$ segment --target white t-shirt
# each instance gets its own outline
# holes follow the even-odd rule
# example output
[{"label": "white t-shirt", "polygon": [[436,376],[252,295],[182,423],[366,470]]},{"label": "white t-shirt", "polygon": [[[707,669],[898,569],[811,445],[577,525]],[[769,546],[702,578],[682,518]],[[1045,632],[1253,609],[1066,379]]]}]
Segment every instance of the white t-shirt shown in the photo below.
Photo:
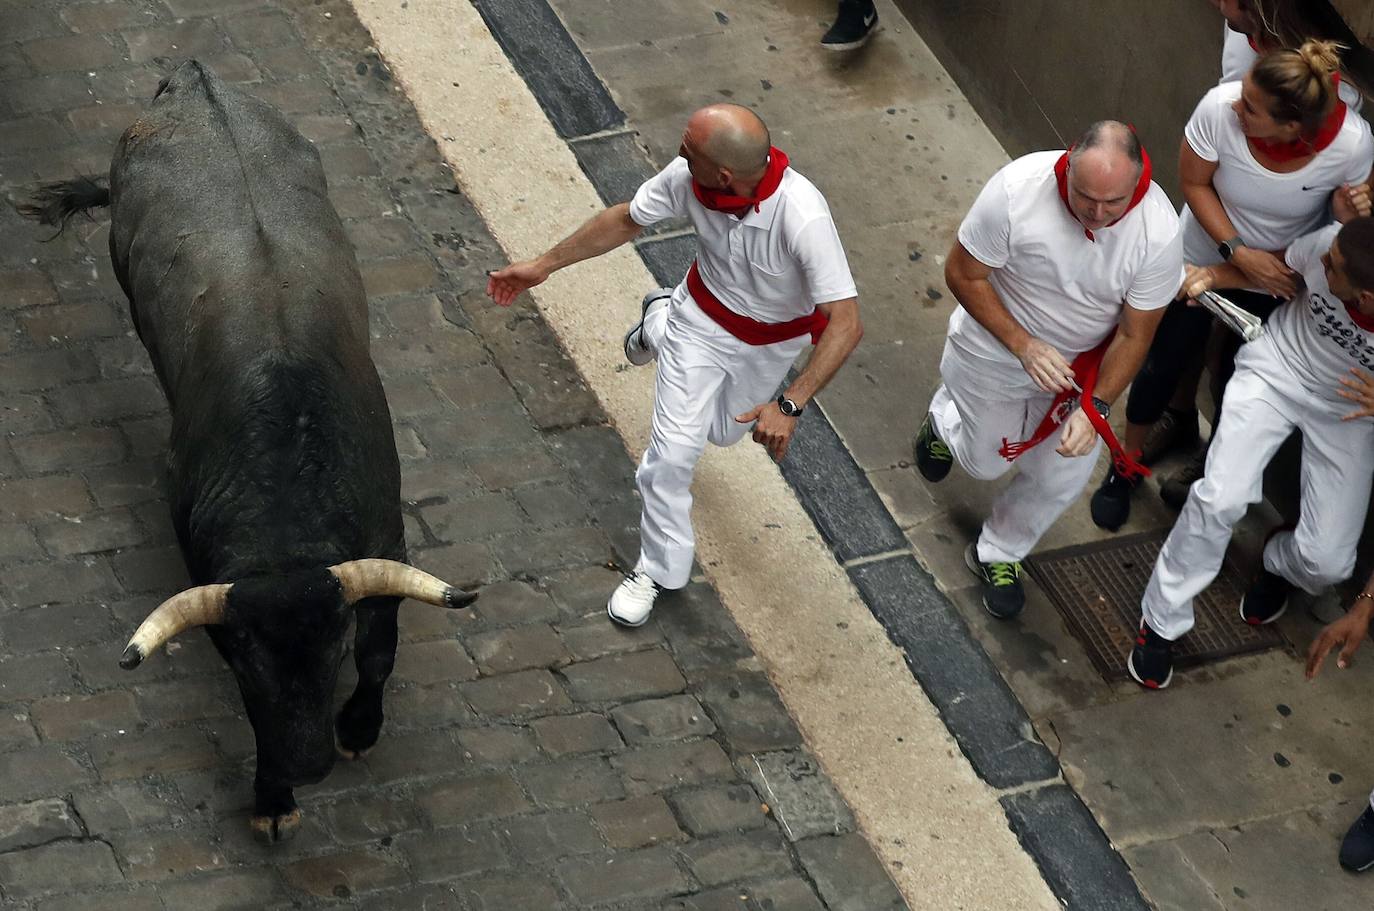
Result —
[{"label": "white t-shirt", "polygon": [[[1260,55],[1249,45],[1249,38],[1244,34],[1233,30],[1223,22],[1224,32],[1220,83],[1240,81],[1250,70]],[[1338,87],[1338,94],[1341,99],[1352,111],[1361,112],[1364,101],[1364,97],[1350,81],[1343,80]]]},{"label": "white t-shirt", "polygon": [[[689,217],[699,239],[697,260],[700,277],[711,292],[732,312],[766,323],[785,322],[811,313],[816,305],[857,297],[856,287],[828,205],[816,187],[789,166],[777,190],[743,218],[705,208],[694,196],[687,160],[677,157],[658,174],[640,186],[630,204],[630,218],[643,227],[671,217]],[[685,281],[675,290],[674,301],[686,300]]]},{"label": "white t-shirt", "polygon": [[[1152,182],[1142,201],[1113,226],[1095,230],[1091,241],[1060,196],[1053,168],[1062,151],[1044,151],[1023,156],[1000,169],[984,187],[958,230],[959,243],[977,260],[992,268],[990,282],[1010,314],[1029,334],[1048,343],[1069,359],[1097,345],[1117,326],[1124,303],[1145,311],[1166,306],[1177,294],[1183,269],[1177,217],[1164,191]],[[949,321],[949,341],[966,353],[1016,368],[1005,373],[1008,381],[1025,378],[1019,361],[993,334],[959,306]]]},{"label": "white t-shirt", "polygon": [[1248,36],[1230,28],[1229,24],[1223,22],[1224,36],[1221,63],[1221,76],[1219,83],[1238,81],[1248,72],[1260,55],[1250,46]]},{"label": "white t-shirt", "polygon": [[[1254,159],[1231,104],[1240,97],[1241,83],[1231,82],[1214,87],[1202,98],[1184,130],[1185,139],[1198,157],[1217,164],[1212,183],[1238,235],[1250,247],[1262,250],[1282,250],[1295,240],[1327,221],[1329,194],[1343,183],[1363,183],[1374,166],[1374,142],[1368,122],[1348,111],[1341,130],[1333,142],[1297,171],[1281,174],[1266,169]],[[1222,262],[1217,245],[1185,204],[1181,213],[1186,261],[1200,266]]]},{"label": "white t-shirt", "polygon": [[1278,308],[1267,321],[1265,335],[1244,347],[1236,362],[1256,370],[1278,385],[1284,376],[1290,377],[1308,394],[1314,406],[1337,418],[1351,411],[1355,405],[1338,395],[1341,380],[1354,366],[1374,374],[1374,334],[1355,325],[1342,302],[1330,292],[1321,258],[1330,248],[1341,227],[1336,223],[1299,238],[1287,248],[1286,263],[1303,276],[1305,286],[1296,298]]}]

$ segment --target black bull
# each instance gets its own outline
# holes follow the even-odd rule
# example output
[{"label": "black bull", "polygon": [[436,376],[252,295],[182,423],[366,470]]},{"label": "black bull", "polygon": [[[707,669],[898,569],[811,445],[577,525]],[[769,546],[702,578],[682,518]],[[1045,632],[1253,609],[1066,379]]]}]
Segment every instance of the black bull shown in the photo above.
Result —
[{"label": "black bull", "polygon": [[[236,677],[257,742],[254,830],[269,842],[291,836],[301,820],[291,788],[324,778],[337,752],[356,757],[376,742],[382,722],[382,691],[394,664],[400,596],[458,608],[475,597],[407,566],[400,501],[400,474],[389,411],[369,350],[367,304],[354,253],[330,201],[318,153],[276,109],[224,85],[208,68],[189,60],[162,82],[147,111],[121,137],[111,163],[109,191],[89,180],[45,186],[27,213],[55,225],[91,206],[111,207],[110,248],[115,274],[130,302],[133,320],[169,402],[172,418],[168,457],[173,525],[195,587],[165,602],[138,629],[121,662],[132,669],[168,637],[203,624]],[[356,614],[357,687],[331,725],[332,700],[351,614]]]}]

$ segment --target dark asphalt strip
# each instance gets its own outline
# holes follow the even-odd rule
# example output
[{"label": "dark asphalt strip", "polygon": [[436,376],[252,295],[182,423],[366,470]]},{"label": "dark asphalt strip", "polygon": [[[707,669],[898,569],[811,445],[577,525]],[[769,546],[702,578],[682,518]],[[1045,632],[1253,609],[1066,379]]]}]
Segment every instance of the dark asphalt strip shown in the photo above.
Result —
[{"label": "dark asphalt strip", "polygon": [[[1063,784],[1058,760],[1034,734],[1029,717],[954,606],[914,558],[903,533],[819,407],[808,409],[781,470],[828,546],[846,569],[865,603],[903,653],[911,671],[979,776],[997,790],[1024,789],[1000,799],[1010,825],[1058,898],[1074,911],[1148,909],[1125,863],[1075,791]],[[657,171],[626,125],[624,115],[546,0],[471,0],[606,204],[620,203]],[[646,235],[635,247],[660,285],[675,286],[692,260],[696,239],[689,234]]]}]

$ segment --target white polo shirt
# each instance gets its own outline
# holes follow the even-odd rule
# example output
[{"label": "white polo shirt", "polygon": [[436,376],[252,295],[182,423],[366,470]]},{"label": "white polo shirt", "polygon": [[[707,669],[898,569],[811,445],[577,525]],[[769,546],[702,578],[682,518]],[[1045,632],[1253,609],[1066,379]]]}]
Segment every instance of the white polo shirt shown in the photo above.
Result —
[{"label": "white polo shirt", "polygon": [[1321,258],[1331,247],[1341,227],[1336,223],[1301,237],[1287,248],[1287,264],[1302,275],[1305,285],[1296,298],[1278,308],[1267,321],[1265,335],[1244,347],[1236,363],[1258,371],[1274,384],[1290,390],[1295,384],[1309,396],[1313,405],[1336,419],[1354,409],[1354,404],[1338,395],[1341,380],[1355,367],[1374,374],[1374,334],[1357,326],[1341,301],[1331,293]]},{"label": "white polo shirt", "polygon": [[[1231,105],[1241,96],[1241,82],[1229,82],[1213,88],[1202,98],[1184,130],[1185,140],[1201,159],[1218,164],[1212,183],[1236,231],[1248,246],[1262,250],[1283,250],[1296,239],[1322,225],[1327,218],[1330,193],[1342,184],[1361,184],[1374,166],[1374,142],[1368,122],[1353,112],[1348,112],[1338,136],[1298,171],[1280,174],[1265,168],[1255,160]],[[1185,259],[1192,264],[1211,265],[1221,262],[1218,246],[1185,204],[1182,213]]]},{"label": "white polo shirt", "polygon": [[[815,305],[857,297],[857,292],[828,204],[815,186],[789,166],[777,190],[754,211],[752,207],[743,218],[706,208],[696,199],[687,162],[679,156],[639,188],[630,204],[630,218],[643,227],[671,217],[689,217],[698,235],[698,270],[705,285],[731,311],[765,323],[785,322],[811,313]],[[686,299],[685,281],[675,290],[674,301]]]},{"label": "white polo shirt", "polygon": [[[1177,216],[1164,191],[1152,182],[1144,198],[1115,225],[1095,230],[1091,241],[1060,197],[1053,167],[1063,152],[1046,150],[1016,159],[998,171],[983,189],[959,228],[958,240],[974,258],[993,269],[989,280],[1012,317],[1031,335],[1048,343],[1069,359],[1099,344],[1118,324],[1124,303],[1145,311],[1167,306],[1179,290],[1183,266]],[[1018,358],[960,306],[949,321],[949,341],[965,353],[1013,368],[998,373],[1008,382],[1026,379]]]}]

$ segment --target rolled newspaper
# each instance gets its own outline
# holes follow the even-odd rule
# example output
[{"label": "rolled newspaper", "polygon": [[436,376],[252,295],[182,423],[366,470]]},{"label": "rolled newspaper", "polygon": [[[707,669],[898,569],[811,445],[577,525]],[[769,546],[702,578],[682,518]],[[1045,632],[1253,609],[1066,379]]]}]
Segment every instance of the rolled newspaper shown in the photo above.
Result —
[{"label": "rolled newspaper", "polygon": [[1214,314],[1227,327],[1248,342],[1259,338],[1263,333],[1263,325],[1260,318],[1242,308],[1223,296],[1209,290],[1197,296],[1198,302]]}]

